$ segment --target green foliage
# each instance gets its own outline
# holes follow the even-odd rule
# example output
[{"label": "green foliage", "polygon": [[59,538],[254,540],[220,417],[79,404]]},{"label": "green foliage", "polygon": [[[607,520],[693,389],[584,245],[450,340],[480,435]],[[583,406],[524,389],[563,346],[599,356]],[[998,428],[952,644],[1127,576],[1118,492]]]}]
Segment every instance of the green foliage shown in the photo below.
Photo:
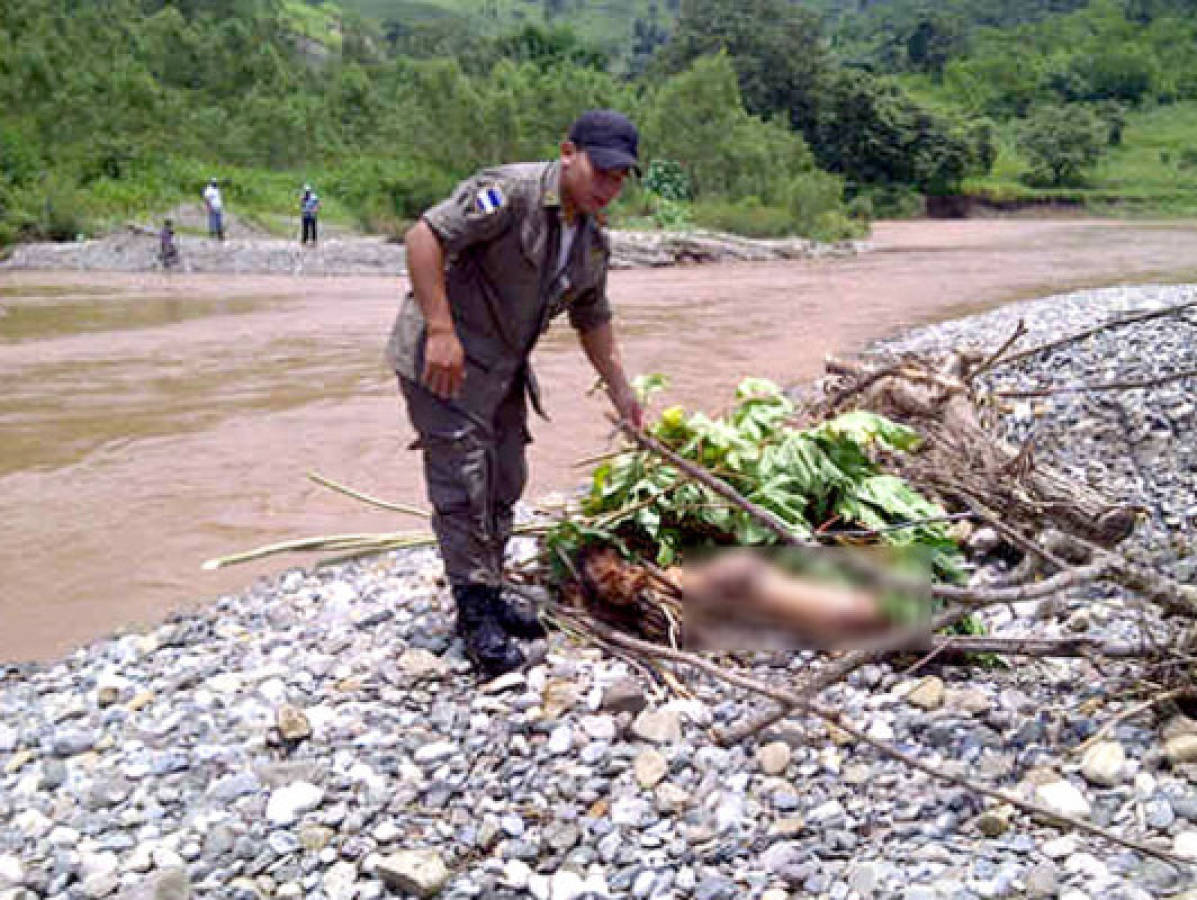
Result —
[{"label": "green foliage", "polygon": [[981,170],[989,157],[984,132],[971,131],[964,125],[933,114],[910,99],[894,82],[882,80],[861,72],[844,71],[828,78],[812,140],[820,161],[828,168],[862,184],[907,183],[931,193],[955,192],[964,176]]},{"label": "green foliage", "polygon": [[663,199],[675,202],[686,202],[692,199],[692,190],[689,177],[681,164],[674,160],[659,157],[652,160],[645,172],[642,183],[645,188]]},{"label": "green foliage", "polygon": [[[875,456],[912,451],[920,439],[913,430],[868,412],[852,412],[803,431],[789,426],[794,407],[774,383],[754,378],[741,382],[730,414],[714,418],[675,406],[664,410],[650,433],[683,457],[714,473],[752,502],[779,516],[797,535],[832,534],[838,529],[876,529],[944,515],[940,508],[878,465]],[[601,464],[594,472],[591,488],[584,502],[585,526],[669,565],[681,554],[698,548],[728,545],[764,546],[777,543],[777,536],[741,509],[731,505],[666,462],[642,452],[629,451]],[[877,540],[893,547],[920,547],[929,565],[941,574],[952,575],[959,571],[959,554],[942,523],[924,522],[912,527],[878,531]],[[564,548],[584,538],[576,521],[549,539]]]},{"label": "green foliage", "polygon": [[682,0],[671,40],[662,50],[655,64],[665,73],[674,74],[687,70],[697,59],[724,52],[733,64],[746,109],[759,117],[781,112],[794,127],[802,128],[814,115],[819,82],[831,65],[822,36],[818,17],[804,6],[784,0]]},{"label": "green foliage", "polygon": [[1108,130],[1096,115],[1086,107],[1073,104],[1068,106],[1044,105],[1033,110],[1021,127],[1021,146],[1030,166],[1029,177],[1033,182],[1055,186],[1080,184],[1086,172],[1096,164],[1108,144]]}]

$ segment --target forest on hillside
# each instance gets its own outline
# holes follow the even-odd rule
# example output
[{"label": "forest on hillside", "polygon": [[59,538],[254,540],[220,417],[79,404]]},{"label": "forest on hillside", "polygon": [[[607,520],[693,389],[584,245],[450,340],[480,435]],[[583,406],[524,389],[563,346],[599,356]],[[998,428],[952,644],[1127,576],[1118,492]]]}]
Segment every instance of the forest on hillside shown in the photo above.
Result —
[{"label": "forest on hillside", "polygon": [[[1197,98],[1197,0],[948,0],[936,4],[918,0],[683,0],[679,2],[487,0],[466,16],[453,0],[347,0],[344,5],[303,0],[8,0],[0,6],[0,243],[35,238],[73,239],[195,198],[207,177],[220,176],[232,206],[252,216],[288,206],[298,182],[316,180],[329,213],[365,230],[397,230],[468,172],[486,164],[550,156],[572,116],[588,106],[618,106],[641,124],[647,173],[615,210],[616,219],[675,227],[697,224],[759,234],[798,233],[830,238],[853,234],[867,217],[914,211],[924,195],[954,195],[1015,159],[1014,177],[1031,190],[1084,185],[1098,160],[1121,142],[1128,120]],[[1178,173],[1197,164],[1197,152],[1166,160]],[[513,5],[525,15],[502,18]]]}]

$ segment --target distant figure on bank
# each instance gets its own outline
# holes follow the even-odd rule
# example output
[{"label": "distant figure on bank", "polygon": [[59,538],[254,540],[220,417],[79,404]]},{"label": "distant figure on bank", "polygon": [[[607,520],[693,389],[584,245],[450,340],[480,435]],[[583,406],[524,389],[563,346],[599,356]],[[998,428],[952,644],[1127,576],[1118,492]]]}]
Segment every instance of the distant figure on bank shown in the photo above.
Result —
[{"label": "distant figure on bank", "polygon": [[175,241],[175,234],[172,219],[165,219],[159,234],[159,259],[164,269],[168,270],[178,265],[180,261],[179,251]]},{"label": "distant figure on bank", "polygon": [[301,245],[307,244],[309,237],[314,247],[317,242],[317,215],[319,208],[319,200],[317,195],[309,184],[304,184],[300,201],[301,219],[302,224]]},{"label": "distant figure on bank", "polygon": [[223,202],[217,179],[213,176],[203,192],[203,199],[208,215],[209,237],[224,241],[223,215]]}]

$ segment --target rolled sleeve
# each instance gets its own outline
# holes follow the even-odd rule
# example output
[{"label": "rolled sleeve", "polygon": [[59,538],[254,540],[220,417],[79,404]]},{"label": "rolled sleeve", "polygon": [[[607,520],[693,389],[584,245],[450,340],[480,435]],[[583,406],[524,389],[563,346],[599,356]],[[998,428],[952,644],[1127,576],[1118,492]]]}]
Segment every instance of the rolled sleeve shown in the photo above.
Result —
[{"label": "rolled sleeve", "polygon": [[581,295],[569,308],[569,319],[572,326],[580,332],[584,332],[607,323],[613,318],[606,292],[606,272],[604,271],[597,284],[592,288]]},{"label": "rolled sleeve", "polygon": [[514,220],[516,199],[512,190],[502,180],[484,173],[461,182],[447,199],[425,211],[422,217],[438,237],[446,253],[453,255],[472,245],[492,240],[508,228]]}]

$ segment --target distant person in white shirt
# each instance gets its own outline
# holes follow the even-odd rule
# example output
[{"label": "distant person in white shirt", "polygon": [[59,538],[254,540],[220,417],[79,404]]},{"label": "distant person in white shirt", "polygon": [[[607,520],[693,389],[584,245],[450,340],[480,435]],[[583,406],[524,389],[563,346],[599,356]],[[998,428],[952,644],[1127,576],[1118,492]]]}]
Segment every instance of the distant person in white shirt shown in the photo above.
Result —
[{"label": "distant person in white shirt", "polygon": [[202,195],[208,215],[208,225],[210,237],[220,240],[224,240],[223,215],[223,203],[217,179],[212,177]]},{"label": "distant person in white shirt", "polygon": [[310,184],[304,184],[300,200],[301,220],[302,226],[301,245],[305,244],[310,240],[314,247],[317,241],[317,216],[319,209],[319,199]]}]

